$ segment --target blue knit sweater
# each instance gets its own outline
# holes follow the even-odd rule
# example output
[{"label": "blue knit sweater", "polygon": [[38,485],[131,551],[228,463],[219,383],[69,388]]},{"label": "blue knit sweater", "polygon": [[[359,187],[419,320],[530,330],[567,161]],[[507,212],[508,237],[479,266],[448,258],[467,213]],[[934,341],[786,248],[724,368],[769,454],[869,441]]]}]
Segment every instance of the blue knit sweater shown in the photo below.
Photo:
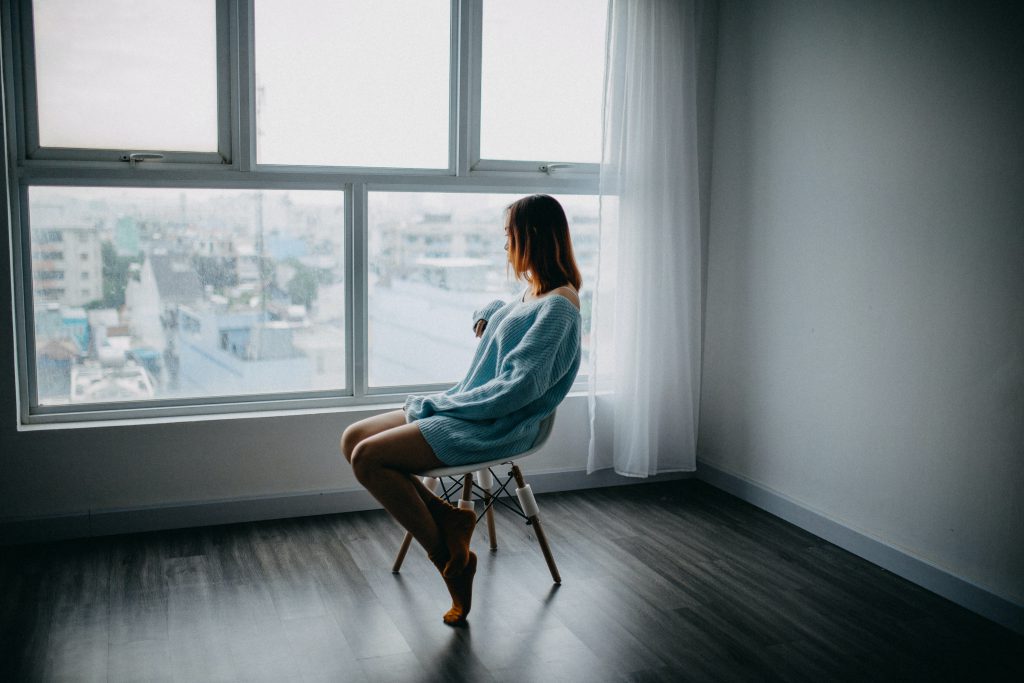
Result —
[{"label": "blue knit sweater", "polygon": [[474,321],[482,319],[489,321],[463,381],[443,393],[409,396],[405,404],[406,421],[418,423],[422,434],[440,460],[450,466],[470,464],[514,455],[528,449],[536,438],[540,421],[554,411],[572,386],[580,365],[580,313],[568,299],[559,295],[552,295],[532,301],[494,302],[474,314]]}]

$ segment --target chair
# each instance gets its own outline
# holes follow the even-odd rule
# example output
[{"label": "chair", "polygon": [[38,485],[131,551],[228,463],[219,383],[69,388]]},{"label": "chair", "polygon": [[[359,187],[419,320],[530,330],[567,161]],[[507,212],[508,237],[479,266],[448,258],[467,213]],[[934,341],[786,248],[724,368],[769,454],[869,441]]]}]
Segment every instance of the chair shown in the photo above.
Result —
[{"label": "chair", "polygon": [[[491,552],[497,550],[496,532],[493,514],[494,503],[500,504],[527,520],[527,524],[533,527],[554,583],[560,585],[561,580],[539,518],[539,510],[530,485],[526,483],[517,462],[539,450],[545,443],[550,435],[555,419],[554,412],[540,422],[538,434],[532,446],[527,450],[514,456],[468,465],[433,469],[420,473],[427,488],[451,503],[454,494],[461,485],[461,495],[458,504],[460,508],[475,510],[475,501],[483,501],[484,509],[477,518],[477,523],[486,515]],[[399,572],[413,538],[407,531],[392,569],[393,573]],[[517,486],[515,492],[518,505],[514,505],[501,498],[502,494],[511,498],[508,488],[514,479]],[[509,465],[510,469],[504,476],[493,471],[502,465]],[[495,479],[498,483],[497,493],[494,488]]]}]

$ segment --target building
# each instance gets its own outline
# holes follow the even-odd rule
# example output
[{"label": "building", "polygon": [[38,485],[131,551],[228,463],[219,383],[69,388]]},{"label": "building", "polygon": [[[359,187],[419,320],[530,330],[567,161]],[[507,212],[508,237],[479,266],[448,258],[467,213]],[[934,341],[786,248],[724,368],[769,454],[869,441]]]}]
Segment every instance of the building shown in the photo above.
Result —
[{"label": "building", "polygon": [[176,308],[173,345],[175,373],[171,380],[172,388],[180,393],[207,396],[243,394],[304,389],[310,385],[311,373],[310,360],[295,346],[294,337],[298,325],[287,321],[266,320],[258,310],[246,311],[219,310],[212,306],[190,307],[182,305]]},{"label": "building", "polygon": [[103,269],[100,240],[96,229],[92,226],[64,224],[50,220],[51,213],[33,210],[32,243],[32,271],[33,295],[36,303],[55,303],[70,306],[80,306],[103,299]]},{"label": "building", "polygon": [[193,305],[202,300],[204,293],[199,277],[186,257],[164,253],[157,253],[148,255],[143,263],[137,279],[129,282],[126,292],[126,306],[132,330],[140,346],[151,347],[162,353],[168,346],[168,328],[179,305]]}]

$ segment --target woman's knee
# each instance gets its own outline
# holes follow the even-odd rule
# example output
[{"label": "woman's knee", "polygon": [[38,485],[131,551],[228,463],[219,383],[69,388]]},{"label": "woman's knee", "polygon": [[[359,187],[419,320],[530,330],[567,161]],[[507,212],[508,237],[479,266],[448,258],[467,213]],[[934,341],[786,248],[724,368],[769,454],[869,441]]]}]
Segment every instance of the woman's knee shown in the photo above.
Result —
[{"label": "woman's knee", "polygon": [[367,436],[358,424],[353,424],[345,429],[340,440],[340,448],[341,452],[347,461],[351,463],[357,445]]},{"label": "woman's knee", "polygon": [[346,428],[340,440],[340,449],[347,461],[351,462],[356,446],[367,438],[401,425],[405,423],[405,416],[403,411],[397,410],[391,412],[361,420]]},{"label": "woman's knee", "polygon": [[360,440],[353,448],[348,458],[357,481],[364,482],[367,477],[377,466],[377,462],[373,452],[374,450],[372,442],[365,440]]}]

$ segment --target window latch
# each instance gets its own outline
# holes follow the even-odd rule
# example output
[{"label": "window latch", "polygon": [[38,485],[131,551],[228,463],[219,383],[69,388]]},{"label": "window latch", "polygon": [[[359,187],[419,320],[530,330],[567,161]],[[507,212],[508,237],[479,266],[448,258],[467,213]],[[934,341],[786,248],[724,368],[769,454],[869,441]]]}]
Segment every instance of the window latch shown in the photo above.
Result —
[{"label": "window latch", "polygon": [[122,154],[120,158],[123,161],[128,161],[131,167],[134,168],[138,162],[149,160],[163,160],[165,155],[158,153],[152,153],[136,152]]},{"label": "window latch", "polygon": [[538,167],[538,170],[547,174],[551,175],[552,171],[559,169],[566,168],[570,168],[574,165],[570,163],[548,163],[542,165]]}]

